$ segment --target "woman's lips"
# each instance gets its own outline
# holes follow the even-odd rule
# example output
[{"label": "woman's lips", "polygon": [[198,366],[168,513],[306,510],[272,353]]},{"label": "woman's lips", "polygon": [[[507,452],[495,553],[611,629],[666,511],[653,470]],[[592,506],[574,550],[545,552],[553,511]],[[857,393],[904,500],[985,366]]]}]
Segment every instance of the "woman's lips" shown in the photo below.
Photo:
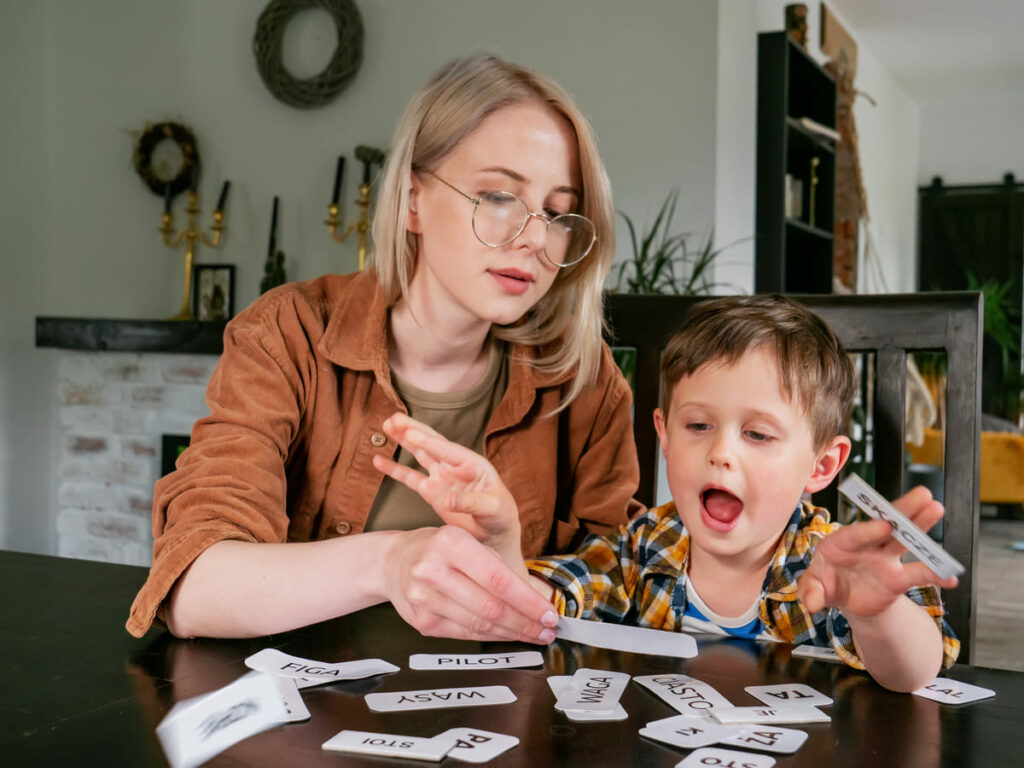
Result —
[{"label": "woman's lips", "polygon": [[521,295],[529,290],[534,280],[533,276],[529,273],[514,269],[504,269],[502,270],[491,270],[489,273],[506,292],[515,295]]}]

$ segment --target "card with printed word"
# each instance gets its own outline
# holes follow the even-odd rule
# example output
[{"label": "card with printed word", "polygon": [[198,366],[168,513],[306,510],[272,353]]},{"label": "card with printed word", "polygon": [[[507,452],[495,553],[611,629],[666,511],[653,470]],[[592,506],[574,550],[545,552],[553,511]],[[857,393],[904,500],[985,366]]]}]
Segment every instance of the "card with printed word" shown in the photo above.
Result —
[{"label": "card with printed word", "polygon": [[455,739],[438,737],[428,738],[350,730],[343,730],[322,745],[323,750],[439,762],[454,748]]},{"label": "card with printed word", "polygon": [[432,689],[366,694],[364,699],[371,710],[381,712],[496,705],[510,703],[516,701],[516,695],[506,686],[481,686],[460,688]]},{"label": "card with printed word", "polygon": [[630,679],[629,674],[584,668],[576,671],[571,677],[567,686],[558,696],[557,706],[565,710],[584,710],[592,712],[607,712],[613,710],[618,704],[621,696]]},{"label": "card with printed word", "polygon": [[316,681],[316,683],[303,683],[302,687],[307,687],[311,684],[325,684],[337,681],[359,679],[376,675],[399,671],[400,667],[380,659],[366,659],[336,663],[326,663],[289,655],[272,648],[266,648],[246,658],[244,663],[251,669],[273,675]]},{"label": "card with printed word", "polygon": [[776,764],[776,759],[768,755],[762,755],[710,747],[705,747],[694,751],[676,765],[676,768],[707,768],[712,765],[721,768],[770,768]]},{"label": "card with printed word", "polygon": [[806,705],[789,705],[776,707],[759,706],[751,707],[735,707],[731,709],[713,709],[710,714],[718,721],[725,724],[742,723],[762,723],[773,724],[830,722],[831,718],[814,706]]},{"label": "card with printed word", "polygon": [[[564,713],[569,720],[576,722],[619,721],[628,719],[628,714],[620,702],[614,709],[607,711],[566,710],[559,706],[556,700],[555,709]],[[556,698],[568,687],[571,676],[551,676],[546,679]]]},{"label": "card with printed word", "polygon": [[544,662],[541,653],[534,651],[526,651],[503,654],[465,654],[461,655],[453,654],[442,655],[426,654],[413,654],[409,660],[409,668],[415,670],[455,669],[464,670],[496,669],[501,668],[533,667],[542,666]]},{"label": "card with printed word", "polygon": [[914,695],[930,699],[945,704],[961,705],[993,697],[997,694],[993,690],[947,678],[937,678],[931,683],[913,692]]},{"label": "card with printed word", "polygon": [[711,686],[697,679],[681,674],[664,674],[640,676],[633,678],[635,682],[650,690],[679,712],[683,714],[701,714],[715,708],[730,708],[734,705]]},{"label": "card with printed word", "polygon": [[835,650],[831,648],[807,645],[796,645],[792,651],[791,656],[802,657],[806,657],[836,663],[844,663],[843,660]]},{"label": "card with printed word", "polygon": [[455,739],[455,744],[447,756],[454,760],[472,763],[485,763],[518,745],[521,741],[517,737],[473,728],[462,727],[450,729],[440,734],[436,738],[450,738]]},{"label": "card with printed word", "polygon": [[771,706],[787,704],[805,704],[815,706],[825,706],[830,705],[834,702],[830,697],[802,683],[787,683],[780,684],[757,686],[747,686],[744,690],[760,701]]},{"label": "card with printed word", "polygon": [[559,618],[556,630],[558,638],[590,646],[635,653],[685,658],[697,656],[697,644],[692,636],[682,633],[594,621],[574,619],[563,616]]},{"label": "card with printed word", "polygon": [[808,738],[808,733],[800,730],[764,725],[755,725],[751,726],[743,726],[739,733],[721,740],[721,744],[763,752],[769,752],[783,754],[790,754],[796,752]]},{"label": "card with printed word", "polygon": [[687,749],[692,749],[717,743],[740,732],[740,727],[733,725],[724,725],[707,716],[697,715],[679,715],[651,722],[639,730],[640,735],[660,742]]}]

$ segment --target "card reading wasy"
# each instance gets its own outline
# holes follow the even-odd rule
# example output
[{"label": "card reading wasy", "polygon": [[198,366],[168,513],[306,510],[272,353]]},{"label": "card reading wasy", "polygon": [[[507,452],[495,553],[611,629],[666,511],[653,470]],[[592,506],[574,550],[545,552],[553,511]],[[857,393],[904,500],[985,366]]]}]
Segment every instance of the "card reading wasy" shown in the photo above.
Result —
[{"label": "card reading wasy", "polygon": [[506,686],[481,686],[473,687],[373,693],[364,695],[364,700],[370,709],[378,712],[493,705],[510,703],[517,700],[515,694]]},{"label": "card reading wasy", "polygon": [[856,474],[852,472],[837,489],[870,516],[888,522],[892,528],[892,536],[903,544],[913,554],[941,578],[948,578],[962,574],[965,570],[963,566]]}]

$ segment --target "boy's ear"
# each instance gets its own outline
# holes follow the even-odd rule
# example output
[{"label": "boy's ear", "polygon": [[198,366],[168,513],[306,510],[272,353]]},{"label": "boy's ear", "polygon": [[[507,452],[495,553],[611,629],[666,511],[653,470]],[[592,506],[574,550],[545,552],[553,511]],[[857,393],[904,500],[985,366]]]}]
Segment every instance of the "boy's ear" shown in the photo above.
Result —
[{"label": "boy's ear", "polygon": [[840,435],[833,438],[831,442],[819,453],[812,472],[803,491],[813,493],[823,489],[828,486],[848,459],[851,449],[851,442],[848,437]]},{"label": "boy's ear", "polygon": [[663,455],[667,453],[667,435],[664,411],[659,407],[654,410],[653,417],[655,427]]},{"label": "boy's ear", "polygon": [[410,182],[411,186],[409,192],[406,225],[406,229],[410,232],[417,234],[421,234],[421,228],[418,215],[418,200],[422,187],[421,183],[414,171],[410,171]]}]

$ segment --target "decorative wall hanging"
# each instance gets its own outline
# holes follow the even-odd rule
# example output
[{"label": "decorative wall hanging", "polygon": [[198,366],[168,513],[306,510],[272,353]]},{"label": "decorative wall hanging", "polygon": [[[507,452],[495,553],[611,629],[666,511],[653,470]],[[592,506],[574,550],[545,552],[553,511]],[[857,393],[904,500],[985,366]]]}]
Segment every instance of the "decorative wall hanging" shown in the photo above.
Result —
[{"label": "decorative wall hanging", "polygon": [[[185,126],[179,123],[167,121],[154,124],[147,124],[136,145],[134,153],[134,164],[136,172],[153,193],[164,198],[168,196],[172,199],[189,188],[194,174],[198,176],[200,159],[194,134]],[[165,168],[158,168],[153,161],[158,146],[165,141],[170,141],[176,144],[181,155],[181,163],[174,175]]]},{"label": "decorative wall hanging", "polygon": [[[363,31],[361,16],[353,0],[271,0],[259,17],[253,41],[253,49],[260,75],[268,89],[279,100],[296,108],[311,108],[321,106],[333,100],[354,77],[362,61]],[[306,79],[295,78],[285,68],[282,57],[285,28],[294,16],[302,11],[321,8],[331,16],[337,28],[338,44],[327,66],[321,73]]]},{"label": "decorative wall hanging", "polygon": [[386,158],[385,152],[377,148],[366,145],[358,145],[355,150],[356,158],[363,163],[362,181],[359,187],[360,195],[354,203],[360,208],[358,219],[346,227],[342,220],[341,206],[339,200],[345,166],[345,156],[338,156],[331,202],[328,206],[329,218],[324,222],[328,227],[330,237],[336,242],[345,242],[354,231],[358,234],[357,252],[358,256],[358,268],[361,272],[365,267],[368,235],[370,228],[369,209],[372,203],[371,196],[371,188],[374,166],[382,166]]}]

